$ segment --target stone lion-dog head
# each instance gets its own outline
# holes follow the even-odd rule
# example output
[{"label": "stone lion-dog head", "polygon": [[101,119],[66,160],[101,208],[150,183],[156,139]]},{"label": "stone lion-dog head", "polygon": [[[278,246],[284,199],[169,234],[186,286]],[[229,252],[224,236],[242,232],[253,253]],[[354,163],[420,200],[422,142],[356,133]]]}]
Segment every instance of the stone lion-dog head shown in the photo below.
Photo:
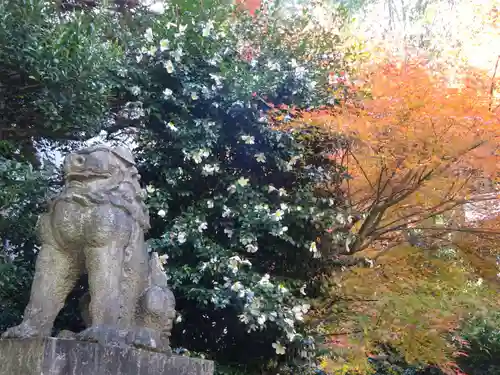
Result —
[{"label": "stone lion-dog head", "polygon": [[133,155],[129,149],[122,146],[113,147],[105,145],[97,145],[80,150],[67,155],[63,163],[63,170],[65,182],[65,192],[58,198],[63,199],[80,200],[84,205],[110,203],[127,211],[137,220],[145,231],[149,229],[149,216],[144,201],[144,195],[139,183],[140,178]]}]

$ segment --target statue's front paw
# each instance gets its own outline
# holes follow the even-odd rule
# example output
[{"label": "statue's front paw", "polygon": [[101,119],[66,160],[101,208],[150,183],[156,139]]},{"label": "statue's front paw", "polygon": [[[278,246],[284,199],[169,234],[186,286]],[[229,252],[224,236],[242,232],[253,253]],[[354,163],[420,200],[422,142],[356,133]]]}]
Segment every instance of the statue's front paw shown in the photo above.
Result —
[{"label": "statue's front paw", "polygon": [[127,332],[115,327],[110,326],[106,325],[98,325],[96,326],[92,326],[77,334],[76,337],[77,340],[84,341],[95,342],[104,345],[123,346],[125,343],[125,339]]},{"label": "statue's front paw", "polygon": [[36,337],[40,337],[42,336],[39,329],[33,326],[26,323],[22,323],[19,325],[15,326],[8,329],[2,334],[1,338],[6,339],[13,338],[17,338],[26,339]]},{"label": "statue's front paw", "polygon": [[170,348],[165,346],[161,337],[161,333],[149,328],[143,327],[136,327],[135,329],[131,330],[127,336],[127,343],[132,346],[152,351],[167,353],[169,352]]},{"label": "statue's front paw", "polygon": [[57,336],[57,338],[64,339],[75,339],[76,335],[77,334],[73,332],[68,330],[61,330]]}]

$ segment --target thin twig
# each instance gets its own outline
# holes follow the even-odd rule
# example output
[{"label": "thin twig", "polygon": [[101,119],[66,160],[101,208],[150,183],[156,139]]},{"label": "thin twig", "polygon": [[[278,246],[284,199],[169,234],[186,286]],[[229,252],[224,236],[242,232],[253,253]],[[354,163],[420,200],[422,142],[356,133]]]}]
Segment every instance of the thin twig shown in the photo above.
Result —
[{"label": "thin twig", "polygon": [[500,61],[500,53],[497,58],[494,70],[491,81],[490,90],[490,98],[489,109],[491,112],[493,105],[494,95],[495,87],[495,83],[496,75]]}]

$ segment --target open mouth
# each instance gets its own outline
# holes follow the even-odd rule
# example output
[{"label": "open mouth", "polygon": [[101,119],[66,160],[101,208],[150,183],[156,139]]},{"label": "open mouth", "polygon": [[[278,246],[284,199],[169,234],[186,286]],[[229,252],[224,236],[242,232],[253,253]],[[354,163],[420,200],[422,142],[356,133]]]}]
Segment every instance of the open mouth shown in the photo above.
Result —
[{"label": "open mouth", "polygon": [[111,177],[111,173],[101,172],[85,171],[87,172],[70,172],[66,174],[66,177],[67,181],[76,181],[81,182],[100,179],[106,179]]}]

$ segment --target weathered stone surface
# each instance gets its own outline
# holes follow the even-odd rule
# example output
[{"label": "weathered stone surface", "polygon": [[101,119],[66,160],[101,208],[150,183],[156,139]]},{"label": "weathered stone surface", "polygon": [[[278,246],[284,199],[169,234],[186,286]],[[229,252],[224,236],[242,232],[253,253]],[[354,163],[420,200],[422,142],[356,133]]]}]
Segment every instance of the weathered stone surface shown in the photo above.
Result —
[{"label": "weathered stone surface", "polygon": [[105,346],[95,343],[49,338],[37,338],[33,339],[12,339],[0,340],[0,375],[213,375],[214,365],[212,361],[176,356],[136,349],[129,347],[119,347]]},{"label": "weathered stone surface", "polygon": [[[83,303],[88,324],[87,329],[76,335],[77,339],[113,345],[127,345],[169,352],[169,339],[175,313],[175,299],[168,286],[157,255],[149,257],[144,240],[144,234],[149,228],[149,213],[144,203],[138,173],[132,153],[126,148],[101,145],[87,148],[66,156],[64,163],[65,184],[61,193],[49,204],[49,211],[40,217],[37,226],[41,247],[37,260],[29,304],[26,308],[23,321],[20,325],[10,328],[3,334],[3,338],[30,338],[50,336],[54,321],[75,283],[82,274],[87,273],[89,281],[89,299]],[[65,337],[72,336],[66,332]]]}]

